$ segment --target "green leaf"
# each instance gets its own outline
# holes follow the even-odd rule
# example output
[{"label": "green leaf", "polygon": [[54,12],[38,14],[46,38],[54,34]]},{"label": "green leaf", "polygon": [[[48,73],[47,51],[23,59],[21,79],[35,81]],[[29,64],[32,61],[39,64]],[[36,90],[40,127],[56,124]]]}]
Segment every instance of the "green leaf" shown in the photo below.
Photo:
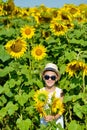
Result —
[{"label": "green leaf", "polygon": [[64,65],[63,63],[60,67],[60,70],[62,74],[64,74],[66,67],[65,63]]},{"label": "green leaf", "polygon": [[2,77],[6,76],[9,72],[13,71],[13,68],[9,66],[4,67],[6,68],[0,69],[0,77]]},{"label": "green leaf", "polygon": [[33,90],[31,90],[28,95],[29,98],[33,98],[33,97],[35,93],[35,91]]},{"label": "green leaf", "polygon": [[33,106],[28,106],[30,107],[26,107],[26,110],[29,114],[30,115],[32,116],[35,112],[35,110]]},{"label": "green leaf", "polygon": [[18,111],[18,105],[17,104],[13,104],[11,101],[9,102],[8,103],[6,106],[7,111],[9,115],[13,115],[14,114],[17,109]]},{"label": "green leaf", "polygon": [[81,120],[83,116],[82,111],[82,106],[81,106],[77,103],[75,104],[73,109],[76,115],[77,115]]},{"label": "green leaf", "polygon": [[50,37],[47,41],[48,44],[55,43],[57,41],[52,37]]},{"label": "green leaf", "polygon": [[0,4],[4,3],[3,2],[3,0],[0,0]]},{"label": "green leaf", "polygon": [[2,94],[4,89],[0,84],[0,94]]},{"label": "green leaf", "polygon": [[18,103],[22,106],[28,101],[28,94],[24,93],[23,94],[17,95],[15,96],[15,100],[19,102]]},{"label": "green leaf", "polygon": [[74,120],[72,120],[69,125],[68,128],[68,130],[74,130],[72,129],[77,130],[84,130],[83,126],[79,125],[81,124],[76,124],[78,123]]},{"label": "green leaf", "polygon": [[87,114],[87,104],[86,104],[82,106],[82,114],[83,112],[86,116]]},{"label": "green leaf", "polygon": [[43,86],[43,85],[42,81],[38,80],[34,80],[33,82],[39,87],[42,88]]},{"label": "green leaf", "polygon": [[9,96],[7,97],[12,97],[13,95],[13,93],[12,93],[9,85],[7,81],[4,85],[4,88],[3,93],[5,93],[5,95]]},{"label": "green leaf", "polygon": [[14,79],[9,79],[11,80],[8,80],[9,87],[12,88],[15,86],[16,82]]},{"label": "green leaf", "polygon": [[1,107],[0,114],[0,120],[2,120],[2,118],[6,116],[7,112],[6,108],[4,106],[2,109]]},{"label": "green leaf", "polygon": [[8,55],[8,54],[4,48],[4,46],[2,45],[0,45],[0,58],[3,62],[7,61],[10,57],[10,55]]},{"label": "green leaf", "polygon": [[7,101],[6,97],[3,95],[1,96],[0,97],[0,106],[2,106],[2,108]]},{"label": "green leaf", "polygon": [[67,94],[67,95],[64,96],[64,103],[68,103],[66,102],[72,101],[73,97],[74,96],[71,96]]},{"label": "green leaf", "polygon": [[76,59],[77,54],[73,51],[70,52],[66,51],[65,54],[65,58],[69,60],[69,61],[73,61],[71,60]]},{"label": "green leaf", "polygon": [[17,118],[17,123],[16,121],[17,126],[19,129],[20,130],[29,130],[30,127],[32,123],[30,119],[23,120],[19,118],[18,120]]}]

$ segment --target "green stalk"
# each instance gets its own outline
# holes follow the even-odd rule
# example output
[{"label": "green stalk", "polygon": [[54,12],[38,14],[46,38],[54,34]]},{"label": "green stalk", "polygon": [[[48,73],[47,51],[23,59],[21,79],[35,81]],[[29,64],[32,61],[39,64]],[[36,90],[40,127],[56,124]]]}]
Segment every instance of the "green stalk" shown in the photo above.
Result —
[{"label": "green stalk", "polygon": [[85,93],[85,75],[83,73],[83,93]]},{"label": "green stalk", "polygon": [[31,73],[32,69],[32,65],[31,52],[31,43],[29,43],[28,48],[28,55],[29,67],[29,77],[33,78],[32,77]]}]

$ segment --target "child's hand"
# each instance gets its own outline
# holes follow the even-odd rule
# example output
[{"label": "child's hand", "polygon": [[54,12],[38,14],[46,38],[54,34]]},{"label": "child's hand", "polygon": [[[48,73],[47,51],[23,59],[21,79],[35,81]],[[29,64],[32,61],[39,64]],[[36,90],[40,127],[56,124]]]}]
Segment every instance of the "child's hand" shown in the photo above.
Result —
[{"label": "child's hand", "polygon": [[48,115],[44,117],[46,122],[54,120],[54,116],[50,115]]}]

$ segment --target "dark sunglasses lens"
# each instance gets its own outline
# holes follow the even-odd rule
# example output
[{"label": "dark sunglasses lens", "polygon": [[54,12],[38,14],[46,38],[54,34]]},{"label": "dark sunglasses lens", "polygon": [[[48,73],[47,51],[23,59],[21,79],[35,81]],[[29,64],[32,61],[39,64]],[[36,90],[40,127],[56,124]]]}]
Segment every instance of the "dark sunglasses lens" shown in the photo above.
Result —
[{"label": "dark sunglasses lens", "polygon": [[54,80],[56,79],[56,76],[51,76],[51,79]]},{"label": "dark sunglasses lens", "polygon": [[45,80],[49,80],[50,77],[52,79],[50,80],[55,80],[56,78],[56,76],[51,76],[51,77],[48,75],[46,75],[44,76]]},{"label": "dark sunglasses lens", "polygon": [[49,76],[47,75],[44,76],[45,80],[49,80]]}]

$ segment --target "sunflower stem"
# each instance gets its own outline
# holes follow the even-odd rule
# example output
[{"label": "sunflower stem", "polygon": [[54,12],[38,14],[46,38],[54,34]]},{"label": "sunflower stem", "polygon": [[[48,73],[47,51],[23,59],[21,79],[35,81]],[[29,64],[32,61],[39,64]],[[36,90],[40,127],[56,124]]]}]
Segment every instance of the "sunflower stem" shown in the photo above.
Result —
[{"label": "sunflower stem", "polygon": [[29,43],[28,49],[28,53],[29,57],[28,55],[29,67],[29,76],[31,71],[32,70],[32,66],[31,55],[30,51],[31,47],[30,49],[30,45]]},{"label": "sunflower stem", "polygon": [[83,93],[85,93],[85,75],[83,73]]}]

